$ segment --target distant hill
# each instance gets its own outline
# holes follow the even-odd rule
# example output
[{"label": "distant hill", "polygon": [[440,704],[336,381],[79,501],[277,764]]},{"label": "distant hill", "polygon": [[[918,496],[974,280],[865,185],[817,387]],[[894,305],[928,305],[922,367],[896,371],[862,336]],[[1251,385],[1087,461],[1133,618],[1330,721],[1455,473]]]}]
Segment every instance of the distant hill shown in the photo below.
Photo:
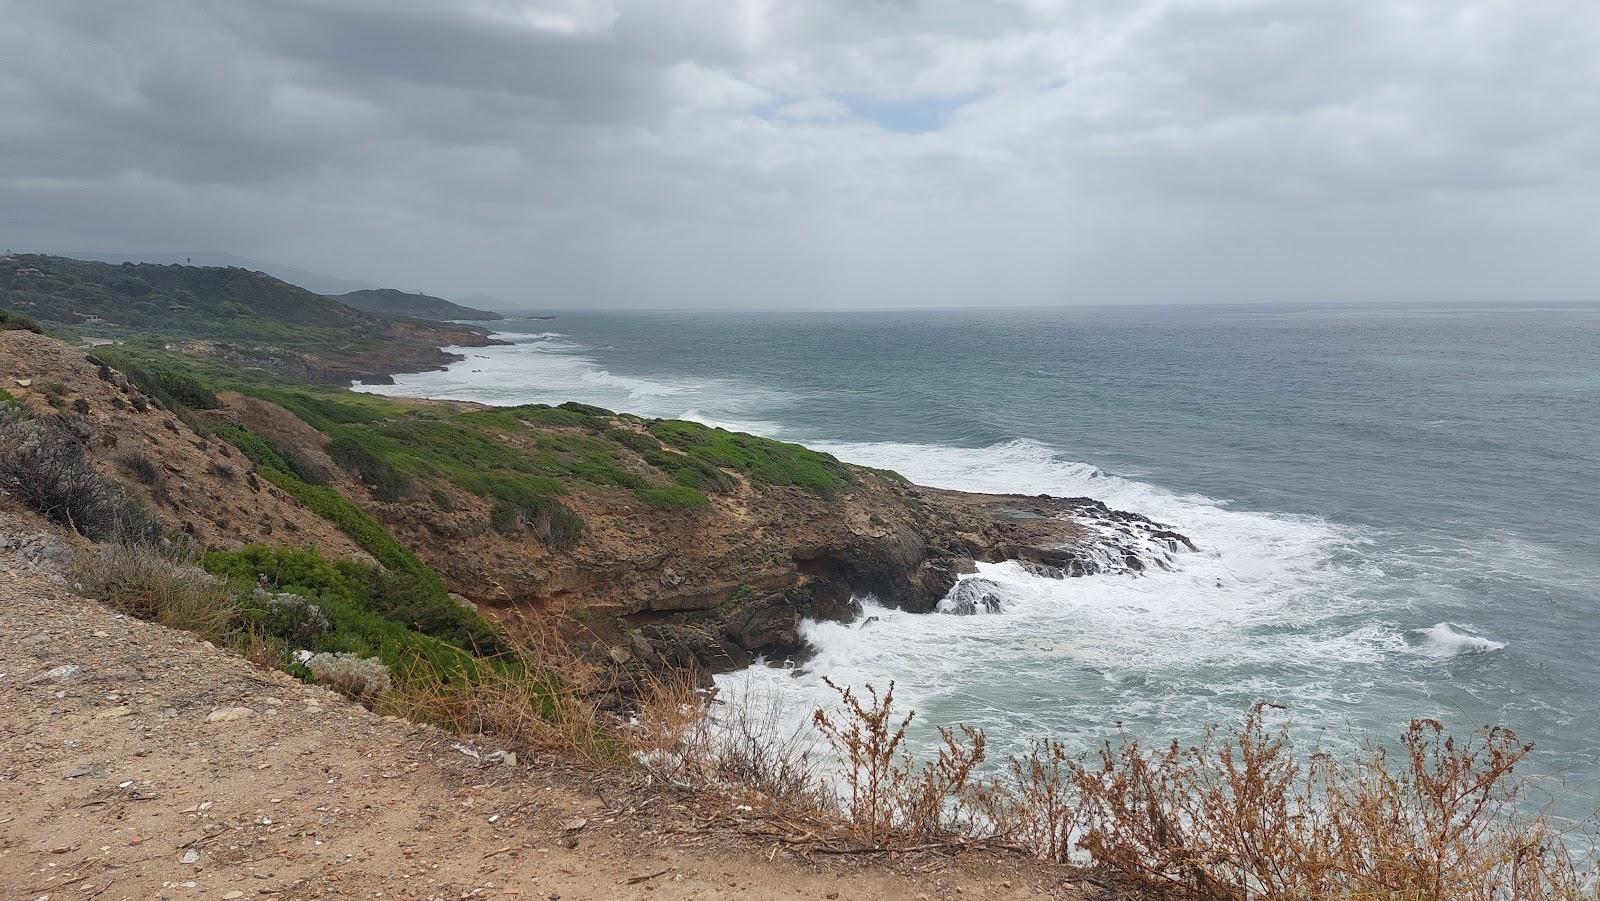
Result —
[{"label": "distant hill", "polygon": [[322,295],[334,295],[375,287],[369,283],[332,277],[291,266],[257,260],[229,253],[216,251],[195,251],[191,252],[138,254],[92,253],[67,253],[62,256],[74,259],[119,264],[124,262],[187,265],[201,267],[235,267],[265,272],[283,281]]},{"label": "distant hill", "polygon": [[453,321],[457,320],[486,321],[503,319],[500,313],[463,306],[441,298],[419,293],[408,293],[393,289],[367,289],[329,296],[334,300],[357,309],[386,316],[402,316],[433,321]]},{"label": "distant hill", "polygon": [[188,353],[212,357],[237,370],[253,369],[288,377],[316,381],[381,380],[394,373],[440,368],[457,358],[440,350],[443,345],[478,346],[494,343],[480,327],[371,314],[261,272],[242,268],[124,263],[112,264],[41,255],[19,254],[0,258],[0,307],[70,332],[146,344],[184,343]]}]

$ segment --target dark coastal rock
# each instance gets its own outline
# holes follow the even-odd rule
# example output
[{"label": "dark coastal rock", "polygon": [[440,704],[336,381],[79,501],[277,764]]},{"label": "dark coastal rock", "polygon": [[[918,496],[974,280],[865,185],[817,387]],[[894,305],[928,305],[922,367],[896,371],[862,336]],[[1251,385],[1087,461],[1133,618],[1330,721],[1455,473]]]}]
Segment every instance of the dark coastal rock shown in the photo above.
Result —
[{"label": "dark coastal rock", "polygon": [[1060,580],[1068,577],[1068,572],[1061,567],[1030,561],[1019,561],[1024,570],[1032,575],[1040,577]]},{"label": "dark coastal rock", "polygon": [[954,588],[962,575],[967,575],[976,571],[975,562],[968,557],[941,557],[926,560],[918,570],[917,579],[923,589],[933,596],[944,597]]},{"label": "dark coastal rock", "polygon": [[800,645],[798,626],[803,617],[801,608],[787,595],[779,593],[746,603],[738,607],[723,620],[722,627],[726,637],[743,649],[754,652],[776,649],[794,649]]},{"label": "dark coastal rock", "polygon": [[674,672],[691,672],[701,687],[710,687],[713,674],[742,668],[750,664],[752,657],[742,649],[709,630],[697,625],[657,624],[644,627],[628,636],[626,647],[630,663],[645,674],[659,677]]},{"label": "dark coastal rock", "polygon": [[[977,562],[1015,562],[1034,575],[1055,580],[1095,575],[1138,576],[1151,570],[1177,566],[1177,554],[1193,550],[1193,543],[1168,526],[1089,498],[974,494],[904,486],[890,489],[894,503],[881,499],[872,511],[834,519],[803,494],[776,495],[776,506],[761,510],[772,518],[769,535],[788,541],[786,554],[747,554],[719,565],[694,554],[661,555],[640,568],[651,576],[632,583],[641,597],[625,616],[637,627],[625,641],[626,670],[658,674],[692,667],[705,685],[712,674],[737,669],[759,658],[796,663],[811,653],[799,629],[806,620],[853,622],[861,616],[860,597],[914,613],[944,612],[961,615],[1002,613],[1008,604],[1000,583],[975,576]],[[886,622],[872,618],[860,626],[884,629]],[[884,518],[878,512],[901,509],[900,519]]]}]

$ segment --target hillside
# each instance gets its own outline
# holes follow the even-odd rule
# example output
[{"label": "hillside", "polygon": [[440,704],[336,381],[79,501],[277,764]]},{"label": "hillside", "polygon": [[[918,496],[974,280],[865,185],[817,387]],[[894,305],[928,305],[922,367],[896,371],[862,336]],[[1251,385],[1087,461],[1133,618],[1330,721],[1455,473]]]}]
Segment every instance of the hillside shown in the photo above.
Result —
[{"label": "hillside", "polygon": [[0,782],[8,797],[0,821],[0,893],[8,898],[311,898],[315,897],[651,899],[822,899],[1081,898],[1059,868],[1035,864],[1019,875],[1016,856],[969,853],[956,860],[914,854],[898,865],[807,852],[820,838],[774,846],[772,821],[740,799],[706,798],[575,767],[568,761],[523,752],[512,764],[489,756],[498,746],[376,714],[325,688],[308,685],[184,634],[126,616],[73,594],[59,581],[64,570],[47,563],[41,572],[5,547],[62,544],[39,524],[6,513],[0,520],[0,705],[9,713],[0,724]]},{"label": "hillside", "polygon": [[81,260],[118,264],[125,263],[179,264],[205,267],[234,267],[263,272],[289,283],[323,295],[333,295],[373,287],[369,283],[334,277],[296,267],[219,251],[186,251],[175,253],[149,253],[131,254],[66,252],[55,255]]},{"label": "hillside", "polygon": [[503,319],[502,315],[495,312],[467,307],[438,297],[419,293],[408,293],[393,289],[369,289],[334,295],[330,298],[358,310],[389,316],[401,316],[434,321],[491,321]]},{"label": "hillside", "polygon": [[126,263],[117,265],[19,253],[0,260],[0,305],[70,334],[131,341],[135,346],[158,347],[180,341],[187,353],[213,361],[228,370],[323,383],[384,380],[397,371],[440,368],[457,358],[439,349],[445,345],[478,346],[491,343],[483,329],[462,325],[424,322],[365,313],[260,272],[245,269]]}]

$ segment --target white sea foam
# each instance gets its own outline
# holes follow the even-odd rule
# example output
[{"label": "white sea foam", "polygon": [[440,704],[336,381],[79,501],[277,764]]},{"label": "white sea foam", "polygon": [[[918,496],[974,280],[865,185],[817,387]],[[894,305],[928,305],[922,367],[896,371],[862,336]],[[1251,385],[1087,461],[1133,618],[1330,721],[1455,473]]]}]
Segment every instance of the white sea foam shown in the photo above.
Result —
[{"label": "white sea foam", "polygon": [[1415,639],[1413,646],[1417,652],[1428,656],[1449,658],[1465,655],[1490,653],[1503,650],[1505,644],[1477,634],[1469,627],[1445,622],[1441,622],[1425,629],[1414,630],[1411,634]]},{"label": "white sea foam", "polygon": [[1191,538],[1199,550],[1178,555],[1175,570],[1064,579],[1039,578],[1015,563],[982,564],[971,578],[987,580],[1003,602],[1000,613],[972,616],[910,614],[868,603],[863,620],[853,624],[809,623],[803,631],[818,653],[796,673],[767,669],[722,676],[724,691],[783,695],[797,712],[833,701],[820,677],[851,685],[896,683],[899,698],[934,722],[969,722],[1015,741],[1034,735],[1101,737],[1121,723],[1140,722],[1154,735],[1178,734],[1210,722],[1231,722],[1258,697],[1287,703],[1308,720],[1339,718],[1349,673],[1370,669],[1405,646],[1399,632],[1375,620],[1351,584],[1372,577],[1371,569],[1335,559],[1358,560],[1360,537],[1315,518],[1236,510],[1219,501],[1112,475],[1027,440],[981,448],[957,448],[898,443],[814,443],[845,460],[893,469],[921,484],[967,490],[1085,496],[1165,522]]},{"label": "white sea foam", "polygon": [[466,357],[441,371],[395,375],[394,385],[356,385],[356,390],[399,396],[416,396],[504,405],[577,401],[646,416],[689,418],[746,431],[766,432],[777,427],[745,416],[743,411],[779,400],[777,393],[716,379],[667,380],[617,374],[601,365],[588,348],[557,331],[528,332],[499,332],[494,337],[512,344],[479,348],[451,347],[446,350]]}]

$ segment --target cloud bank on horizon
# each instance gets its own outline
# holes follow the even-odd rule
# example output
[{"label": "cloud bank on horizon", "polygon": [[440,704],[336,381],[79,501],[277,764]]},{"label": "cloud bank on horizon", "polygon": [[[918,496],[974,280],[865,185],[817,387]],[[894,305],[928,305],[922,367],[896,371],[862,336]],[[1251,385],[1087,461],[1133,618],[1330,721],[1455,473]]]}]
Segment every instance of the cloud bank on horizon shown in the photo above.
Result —
[{"label": "cloud bank on horizon", "polygon": [[217,249],[402,288],[458,295],[480,291],[550,307],[860,307],[1054,303],[1598,299],[1600,288],[1600,5],[1590,0],[807,0],[276,0],[272,2],[0,0],[0,243],[27,250],[145,252]]}]

